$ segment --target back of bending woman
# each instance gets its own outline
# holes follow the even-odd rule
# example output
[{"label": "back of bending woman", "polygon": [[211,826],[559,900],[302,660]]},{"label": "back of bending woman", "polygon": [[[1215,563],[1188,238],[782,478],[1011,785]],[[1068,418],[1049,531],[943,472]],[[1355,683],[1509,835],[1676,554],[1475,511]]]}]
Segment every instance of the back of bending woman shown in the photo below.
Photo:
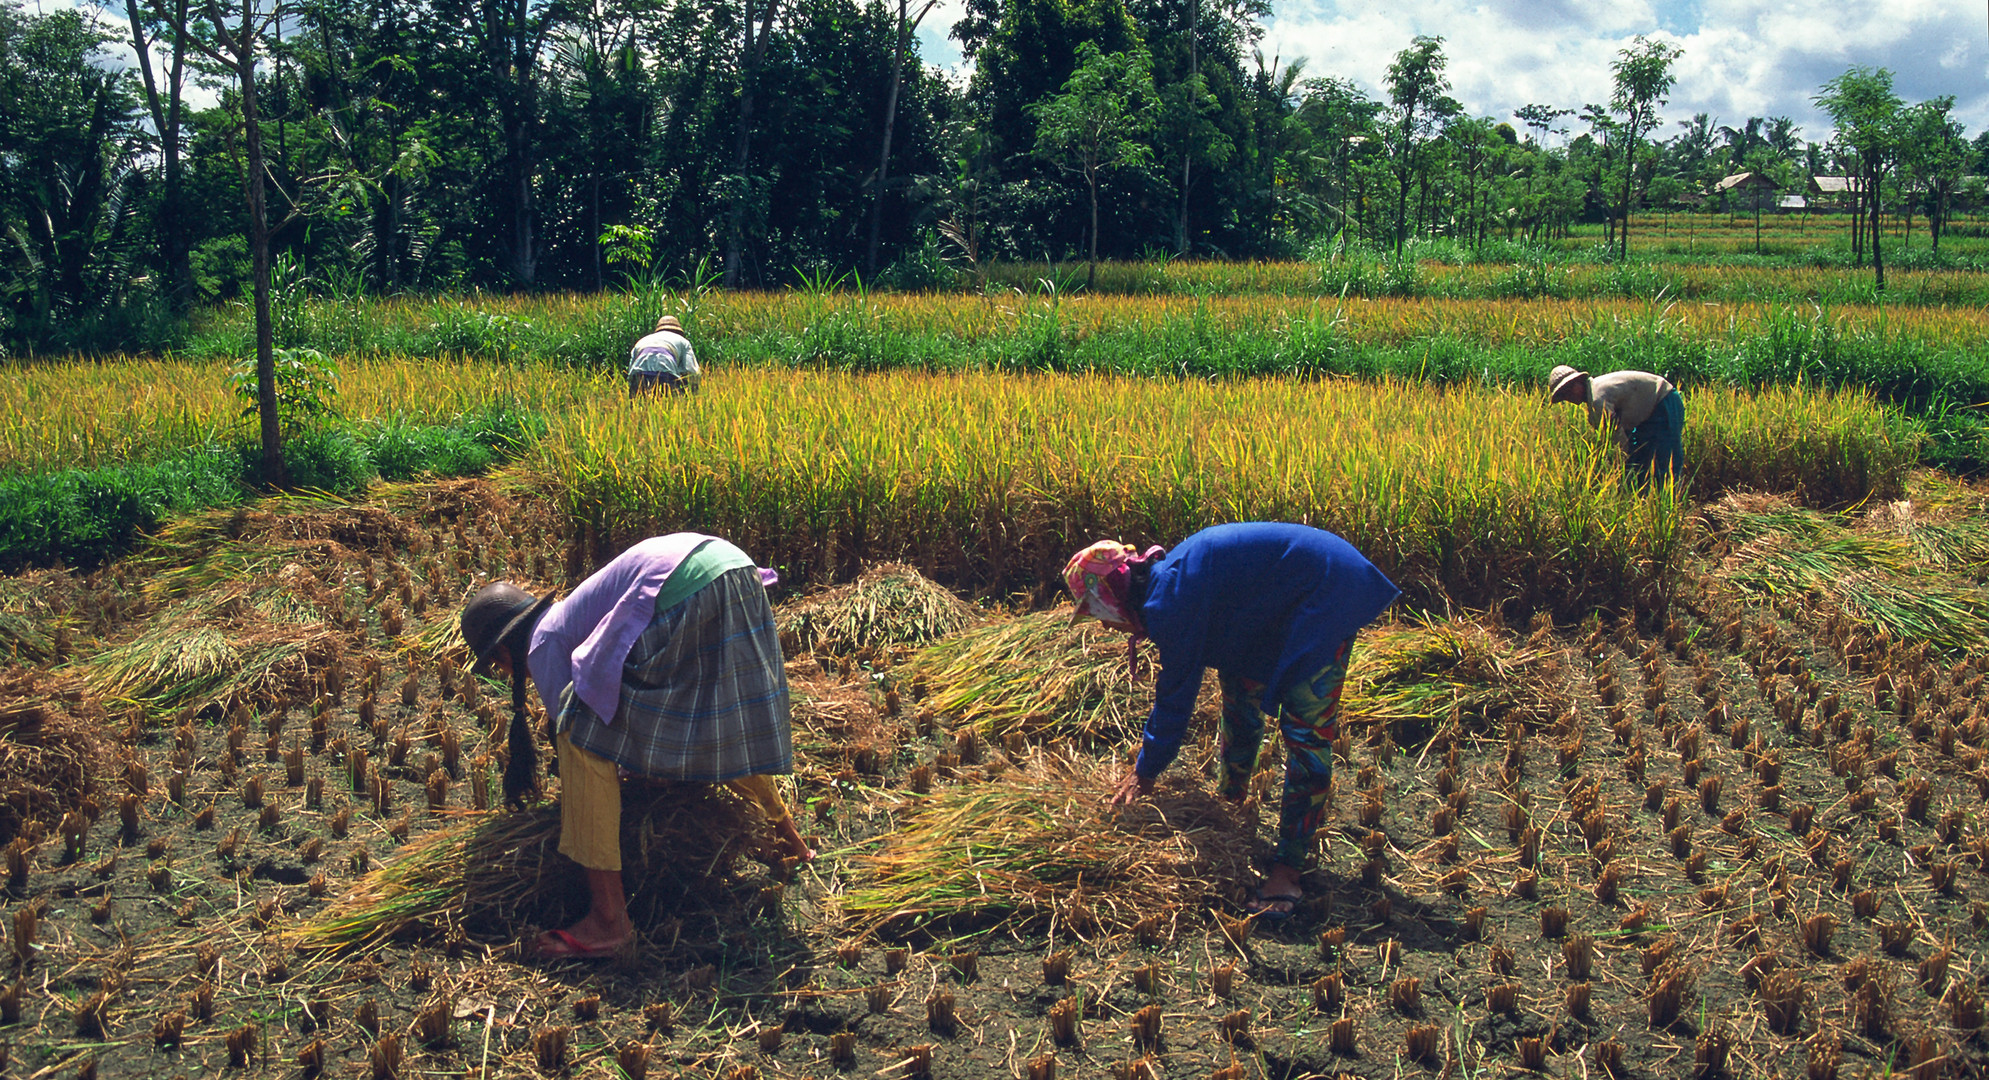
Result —
[{"label": "back of bending woman", "polygon": [[1240,803],[1256,766],[1267,711],[1277,718],[1287,752],[1277,845],[1268,874],[1247,907],[1264,918],[1284,919],[1303,898],[1299,881],[1322,817],[1331,774],[1340,692],[1355,634],[1395,600],[1398,589],[1343,538],[1312,527],[1282,523],[1245,523],[1216,526],[1193,534],[1167,553],[1156,547],[1141,553],[1114,541],[1100,541],[1073,557],[1064,572],[1081,617],[1096,617],[1107,626],[1154,641],[1162,664],[1139,755],[1114,792],[1111,805],[1124,805],[1152,792],[1157,776],[1177,757],[1206,667],[1216,668],[1222,691],[1220,794]]},{"label": "back of bending woman", "polygon": [[483,588],[464,608],[461,629],[482,673],[508,674],[514,687],[505,788],[507,802],[520,806],[536,778],[536,747],[525,714],[527,680],[535,684],[553,729],[561,780],[561,851],[586,870],[591,911],[575,925],[539,937],[539,955],[550,958],[593,958],[613,955],[634,938],[621,877],[619,774],[693,782],[726,782],[761,806],[792,856],[813,858],[768,775],[792,771],[788,684],[765,586],[778,579],[727,541],[699,534],[679,533],[643,540],[588,578],[563,601],[537,598],[503,581]]}]

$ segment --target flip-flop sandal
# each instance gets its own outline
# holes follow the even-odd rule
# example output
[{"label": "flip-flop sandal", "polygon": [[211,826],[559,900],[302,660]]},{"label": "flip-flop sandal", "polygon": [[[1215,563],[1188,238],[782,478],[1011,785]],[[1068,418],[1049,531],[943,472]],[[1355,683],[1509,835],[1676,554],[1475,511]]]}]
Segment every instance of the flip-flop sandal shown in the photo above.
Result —
[{"label": "flip-flop sandal", "polygon": [[550,960],[588,960],[609,959],[618,955],[626,945],[626,942],[611,947],[599,948],[587,946],[565,930],[553,929],[545,932],[547,936],[559,942],[563,951],[547,951],[541,942],[537,950],[539,958]]},{"label": "flip-flop sandal", "polygon": [[[1264,906],[1249,913],[1252,918],[1260,918],[1270,922],[1280,922],[1291,917],[1304,899],[1304,895],[1285,893],[1266,894],[1260,887],[1254,894],[1255,901]],[[1280,910],[1268,905],[1283,903],[1291,905],[1290,910]]]}]

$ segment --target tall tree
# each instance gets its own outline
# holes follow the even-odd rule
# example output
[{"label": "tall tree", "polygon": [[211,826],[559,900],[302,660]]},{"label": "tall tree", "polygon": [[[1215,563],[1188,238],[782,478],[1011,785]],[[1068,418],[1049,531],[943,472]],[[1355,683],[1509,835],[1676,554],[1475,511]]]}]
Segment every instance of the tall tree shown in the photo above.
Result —
[{"label": "tall tree", "polygon": [[1662,123],[1656,111],[1665,104],[1676,77],[1670,69],[1683,50],[1660,41],[1653,41],[1638,35],[1629,48],[1621,50],[1611,66],[1614,80],[1611,108],[1624,117],[1623,126],[1624,175],[1619,210],[1622,222],[1620,255],[1627,259],[1636,155],[1640,137]]},{"label": "tall tree", "polygon": [[0,293],[24,339],[59,337],[70,327],[118,302],[134,268],[131,201],[134,162],[141,148],[135,121],[137,103],[129,73],[115,65],[106,47],[113,38],[78,11],[65,9],[24,17],[13,3],[0,4],[0,243]]},{"label": "tall tree", "polygon": [[1885,286],[1879,228],[1885,178],[1898,153],[1901,100],[1893,90],[1893,74],[1887,69],[1855,66],[1824,84],[1813,100],[1832,117],[1840,140],[1858,156],[1861,173],[1861,197],[1870,214],[1868,232],[1875,275],[1875,288],[1882,293]]},{"label": "tall tree", "polygon": [[1909,107],[1902,118],[1901,162],[1904,169],[1923,198],[1934,252],[1938,251],[1952,199],[1961,182],[1966,167],[1969,147],[1964,138],[1962,125],[1950,116],[1956,99],[1949,94]]},{"label": "tall tree", "polygon": [[[188,0],[154,0],[154,9],[147,11],[142,0],[125,0],[133,48],[138,60],[146,100],[159,144],[163,182],[157,221],[161,264],[167,285],[166,293],[176,307],[183,308],[192,301],[193,285],[187,232],[183,223],[182,137],[181,133],[186,71]],[[163,71],[155,78],[152,51],[162,35],[170,40]]]},{"label": "tall tree", "polygon": [[222,9],[218,0],[204,0],[204,11],[215,42],[193,38],[199,49],[228,70],[239,95],[243,132],[245,187],[248,215],[256,347],[257,402],[261,448],[262,482],[274,486],[287,486],[275,381],[270,279],[270,225],[267,211],[265,154],[259,100],[258,66],[265,36],[281,16],[281,0],[272,0],[265,9],[258,0],[240,0],[239,14]]},{"label": "tall tree", "polygon": [[1394,144],[1392,154],[1398,195],[1394,227],[1395,255],[1400,261],[1406,237],[1406,213],[1410,190],[1419,168],[1421,144],[1440,121],[1461,111],[1461,106],[1447,95],[1451,85],[1445,71],[1447,60],[1442,51],[1443,37],[1417,35],[1409,47],[1398,53],[1389,67],[1385,79],[1394,113]]},{"label": "tall tree", "polygon": [[1077,48],[1079,65],[1058,94],[1031,107],[1038,121],[1038,149],[1041,154],[1081,174],[1088,188],[1090,204],[1089,266],[1087,288],[1095,284],[1099,228],[1098,195],[1100,178],[1111,170],[1143,163],[1150,157],[1150,149],[1141,139],[1151,127],[1156,103],[1146,56],[1136,51],[1102,55],[1094,43],[1084,42]]},{"label": "tall tree", "polygon": [[738,70],[739,84],[733,154],[733,173],[726,180],[729,195],[723,278],[726,288],[736,288],[740,280],[744,251],[746,216],[749,202],[755,202],[752,192],[756,185],[751,170],[751,143],[759,80],[780,8],[781,0],[745,0]]},{"label": "tall tree", "polygon": [[885,108],[881,146],[872,203],[869,235],[865,263],[866,273],[874,275],[876,271],[884,194],[889,172],[891,152],[905,62],[912,34],[925,17],[936,7],[940,0],[926,0],[915,16],[909,12],[910,0],[898,0],[897,29],[891,80]]}]

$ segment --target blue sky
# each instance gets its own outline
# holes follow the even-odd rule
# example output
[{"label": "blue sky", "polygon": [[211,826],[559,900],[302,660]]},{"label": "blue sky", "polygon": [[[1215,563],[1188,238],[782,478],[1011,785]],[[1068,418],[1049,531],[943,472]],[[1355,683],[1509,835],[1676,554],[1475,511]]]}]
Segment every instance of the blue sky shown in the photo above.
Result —
[{"label": "blue sky", "polygon": [[[1349,0],[1276,0],[1261,48],[1267,60],[1305,58],[1307,74],[1348,77],[1377,95],[1389,60],[1418,33],[1444,36],[1454,94],[1472,114],[1509,118],[1517,107],[1534,102],[1569,108],[1606,101],[1611,83],[1608,63],[1639,33],[1666,40],[1685,50],[1675,69],[1679,79],[1664,114],[1667,130],[1699,111],[1736,126],[1750,116],[1790,115],[1810,141],[1828,138],[1830,125],[1811,100],[1821,83],[1854,65],[1890,68],[1900,95],[1910,102],[1948,93],[1971,137],[1989,125],[1989,4],[1981,0],[1844,0],[1796,3],[1755,0],[1416,0],[1386,4]],[[960,64],[957,47],[943,37],[958,15],[958,0],[950,0],[921,26],[923,56],[946,67]]]}]

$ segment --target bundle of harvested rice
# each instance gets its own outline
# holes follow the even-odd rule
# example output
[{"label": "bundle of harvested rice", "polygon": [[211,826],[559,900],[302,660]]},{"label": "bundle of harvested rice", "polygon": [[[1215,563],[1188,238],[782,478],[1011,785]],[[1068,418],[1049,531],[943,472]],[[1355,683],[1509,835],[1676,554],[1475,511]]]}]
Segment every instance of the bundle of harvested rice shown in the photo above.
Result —
[{"label": "bundle of harvested rice", "polygon": [[[1034,737],[1119,741],[1138,731],[1151,700],[1151,677],[1135,687],[1129,676],[1124,635],[1089,622],[1070,628],[1070,609],[1067,605],[1047,611],[989,623],[940,641],[918,652],[900,671],[926,707],[998,737],[1017,730]],[[1149,643],[1141,645],[1149,669],[1157,665],[1157,653]]]},{"label": "bundle of harvested rice", "polygon": [[[1897,528],[1850,529],[1842,518],[1799,508],[1773,495],[1732,496],[1709,505],[1706,512],[1720,561],[1719,578],[1743,589],[1772,598],[1790,597],[1823,600],[1862,622],[1909,641],[1923,641],[1947,650],[1964,651],[1980,644],[1989,633],[1989,593],[1944,579],[1924,557],[1925,543]],[[1897,523],[1897,510],[1885,516]]]},{"label": "bundle of harvested rice", "polygon": [[914,567],[901,563],[887,563],[869,569],[852,584],[819,591],[781,606],[775,614],[783,649],[790,656],[804,651],[830,656],[844,656],[869,651],[883,655],[901,647],[920,647],[959,631],[973,619],[973,609],[949,591],[922,576]]},{"label": "bundle of harvested rice", "polygon": [[1147,915],[1200,912],[1247,881],[1253,837],[1251,822],[1187,776],[1165,774],[1152,798],[1119,812],[1105,806],[1118,773],[1076,759],[1038,758],[1029,768],[1007,772],[999,780],[946,787],[925,798],[877,852],[856,859],[857,883],[842,896],[840,908],[861,930],[893,935],[1061,929],[1079,934],[1125,932]]},{"label": "bundle of harvested rice", "polygon": [[1896,532],[1910,544],[1917,558],[1933,566],[1969,572],[1979,579],[1989,572],[1989,497],[1954,479],[1933,473],[1918,473],[1908,481],[1908,498],[1878,505],[1865,515],[1863,524],[1883,532]]},{"label": "bundle of harvested rice", "polygon": [[291,494],[264,499],[256,506],[199,513],[167,522],[127,563],[144,582],[147,597],[156,602],[182,596],[199,596],[253,579],[270,578],[292,561],[320,566],[356,557],[360,551],[388,551],[407,542],[410,532],[407,524],[383,508],[353,504],[329,494]]},{"label": "bundle of harvested rice", "polygon": [[1459,620],[1430,624],[1398,623],[1365,629],[1357,639],[1343,696],[1344,718],[1392,723],[1396,741],[1406,744],[1428,736],[1451,716],[1480,729],[1493,727],[1510,716],[1532,723],[1552,719],[1556,698],[1546,666],[1549,650],[1522,646],[1479,625]]},{"label": "bundle of harvested rice", "polygon": [[74,626],[76,620],[68,613],[75,606],[77,589],[74,577],[65,570],[42,570],[0,579],[0,656],[29,663],[41,663],[61,659],[59,639],[63,630]]},{"label": "bundle of harvested rice", "polygon": [[103,709],[73,680],[30,669],[16,669],[0,673],[0,843],[13,839],[25,821],[38,820],[52,824],[96,790],[96,777],[109,774],[110,758],[103,737]]},{"label": "bundle of harvested rice", "polygon": [[342,637],[323,624],[264,620],[266,612],[256,611],[247,619],[216,619],[206,604],[168,613],[154,620],[136,639],[101,652],[81,665],[86,684],[110,703],[156,713],[216,707],[226,710],[238,702],[266,705],[296,693],[309,682],[310,673],[326,666],[345,649]]},{"label": "bundle of harvested rice", "polygon": [[[352,890],[296,932],[295,944],[311,950],[344,949],[395,936],[437,935],[455,927],[502,937],[514,936],[526,925],[556,926],[572,922],[587,912],[588,895],[574,863],[558,853],[560,819],[557,805],[516,812],[471,812],[405,846],[395,860],[367,874]],[[739,855],[768,847],[770,831],[755,805],[721,785],[629,785],[625,786],[621,844],[630,915],[640,930],[649,928],[688,900],[711,894],[714,884],[732,872]]]}]

